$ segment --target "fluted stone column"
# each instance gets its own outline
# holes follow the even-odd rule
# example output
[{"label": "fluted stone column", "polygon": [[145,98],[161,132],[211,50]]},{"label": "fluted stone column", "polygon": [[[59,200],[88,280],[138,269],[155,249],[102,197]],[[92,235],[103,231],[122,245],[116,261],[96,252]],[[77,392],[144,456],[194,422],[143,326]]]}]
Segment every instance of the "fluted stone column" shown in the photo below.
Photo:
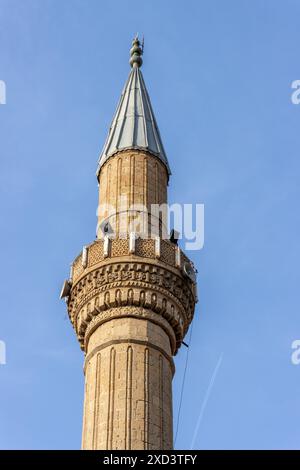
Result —
[{"label": "fluted stone column", "polygon": [[[137,237],[133,251],[128,237],[116,232],[112,238],[101,237],[83,250],[72,264],[72,282],[68,303],[69,315],[85,355],[85,390],[82,449],[172,449],[173,443],[172,420],[172,379],[174,372],[173,356],[180,346],[193,316],[196,298],[195,285],[184,273],[183,266],[189,260],[175,244],[160,237],[149,238]],[[136,203],[143,199],[147,209],[152,201],[165,202],[167,179],[165,168],[160,165],[160,176],[157,176],[154,156],[148,155],[146,173],[141,163],[145,158],[145,152],[132,151],[119,153],[108,161],[111,169],[122,160],[123,170],[104,182],[104,177],[108,178],[108,164],[104,165],[100,175],[100,201],[108,199],[115,210],[115,219],[118,226],[118,197],[127,192]],[[147,190],[141,190],[144,183]]]},{"label": "fluted stone column", "polygon": [[[90,337],[85,366],[85,394],[83,440],[82,445],[83,449],[172,449],[172,391],[171,384],[174,368],[169,338],[165,331],[160,326],[149,321],[132,317],[118,318],[118,312],[112,309],[112,319],[98,327]],[[126,306],[129,316],[131,309]]]},{"label": "fluted stone column", "polygon": [[131,149],[119,152],[104,164],[99,175],[99,195],[98,228],[97,235],[99,239],[105,235],[102,229],[105,223],[109,222],[116,236],[124,236],[131,226],[141,234],[147,232],[149,237],[157,235],[167,237],[166,221],[163,221],[163,211],[155,215],[154,205],[162,207],[167,201],[168,173],[163,163],[154,156],[144,151]]}]

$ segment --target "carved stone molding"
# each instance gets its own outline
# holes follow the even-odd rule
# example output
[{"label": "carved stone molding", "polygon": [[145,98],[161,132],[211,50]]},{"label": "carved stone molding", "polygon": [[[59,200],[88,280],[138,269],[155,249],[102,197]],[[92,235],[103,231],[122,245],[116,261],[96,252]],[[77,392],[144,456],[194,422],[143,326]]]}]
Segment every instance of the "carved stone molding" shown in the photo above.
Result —
[{"label": "carved stone molding", "polygon": [[163,320],[169,325],[168,334],[172,345],[176,337],[176,345],[171,347],[174,354],[178,349],[193,317],[195,300],[189,280],[166,269],[152,264],[128,262],[123,262],[105,265],[87,273],[72,289],[68,302],[68,310],[70,318],[75,329],[82,348],[86,350],[86,338],[95,321],[101,323],[101,318],[105,318],[106,312],[115,309],[125,310],[124,316],[139,306],[139,313],[148,311],[153,321]]},{"label": "carved stone molding", "polygon": [[[130,254],[129,242],[129,238],[110,239],[110,248],[108,257],[105,256],[103,246],[103,240],[97,240],[85,247],[85,249],[74,261],[72,265],[72,278],[74,284],[85,274],[85,268],[92,268],[102,262],[107,258],[111,259],[113,263],[113,258],[126,257]],[[146,239],[138,238],[136,241],[136,246],[135,257],[157,260],[157,254],[155,248],[155,239]],[[160,244],[160,253],[159,258],[161,262],[173,267],[176,267],[176,246],[168,240],[161,239]],[[185,254],[180,250],[182,263],[182,266],[185,261],[189,261]],[[83,252],[85,255],[85,263],[83,263]]]}]

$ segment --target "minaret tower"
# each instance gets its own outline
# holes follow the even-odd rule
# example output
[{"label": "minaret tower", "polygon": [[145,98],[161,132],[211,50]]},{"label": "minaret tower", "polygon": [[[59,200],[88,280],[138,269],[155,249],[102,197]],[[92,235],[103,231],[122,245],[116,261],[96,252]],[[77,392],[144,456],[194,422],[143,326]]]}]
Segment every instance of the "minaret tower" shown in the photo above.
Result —
[{"label": "minaret tower", "polygon": [[82,449],[146,449],[150,450],[169,449],[173,448],[172,399],[172,378],[175,370],[173,358],[181,344],[193,317],[196,298],[196,290],[193,266],[177,245],[176,238],[167,236],[167,229],[162,212],[152,209],[159,206],[167,207],[167,187],[170,174],[170,169],[141,71],[143,49],[137,36],[132,43],[130,63],[131,71],[123,91],[98,164],[99,200],[97,239],[84,248],[72,264],[70,279],[64,283],[61,296],[66,299],[69,316],[85,356],[84,364],[85,388],[82,445]]}]

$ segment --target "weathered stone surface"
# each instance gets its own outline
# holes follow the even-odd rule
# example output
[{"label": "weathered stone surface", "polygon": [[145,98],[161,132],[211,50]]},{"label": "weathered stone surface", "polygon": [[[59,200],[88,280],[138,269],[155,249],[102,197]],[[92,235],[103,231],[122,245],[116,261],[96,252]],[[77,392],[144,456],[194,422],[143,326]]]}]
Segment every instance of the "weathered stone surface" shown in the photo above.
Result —
[{"label": "weathered stone surface", "polygon": [[[164,165],[152,155],[140,150],[121,151],[104,163],[99,175],[100,187],[99,195],[101,203],[109,203],[112,207],[112,213],[99,216],[100,225],[109,218],[116,228],[114,239],[108,240],[105,248],[103,239],[95,240],[75,260],[72,266],[72,286],[68,301],[68,313],[84,354],[85,392],[82,443],[82,449],[173,449],[172,412],[172,378],[175,371],[172,357],[180,346],[193,317],[196,298],[195,284],[183,274],[182,267],[187,258],[171,241],[162,239],[163,224],[158,225],[159,247],[152,238],[135,240],[134,250],[130,250],[129,234],[124,236],[123,229],[127,227],[119,212],[119,197],[125,195],[134,204],[142,203],[147,209],[146,223],[151,228],[154,222],[149,213],[151,203],[166,203],[168,174]],[[133,215],[129,212],[125,212],[127,220]]]}]

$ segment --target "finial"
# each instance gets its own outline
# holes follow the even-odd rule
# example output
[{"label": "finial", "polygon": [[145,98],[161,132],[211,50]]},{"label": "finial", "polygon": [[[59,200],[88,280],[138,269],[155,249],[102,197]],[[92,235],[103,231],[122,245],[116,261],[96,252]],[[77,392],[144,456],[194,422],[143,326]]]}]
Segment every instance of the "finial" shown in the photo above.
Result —
[{"label": "finial", "polygon": [[138,37],[137,33],[132,43],[132,47],[130,51],[130,63],[131,67],[141,67],[141,66],[143,62],[142,57],[144,45],[144,39],[141,44]]}]

